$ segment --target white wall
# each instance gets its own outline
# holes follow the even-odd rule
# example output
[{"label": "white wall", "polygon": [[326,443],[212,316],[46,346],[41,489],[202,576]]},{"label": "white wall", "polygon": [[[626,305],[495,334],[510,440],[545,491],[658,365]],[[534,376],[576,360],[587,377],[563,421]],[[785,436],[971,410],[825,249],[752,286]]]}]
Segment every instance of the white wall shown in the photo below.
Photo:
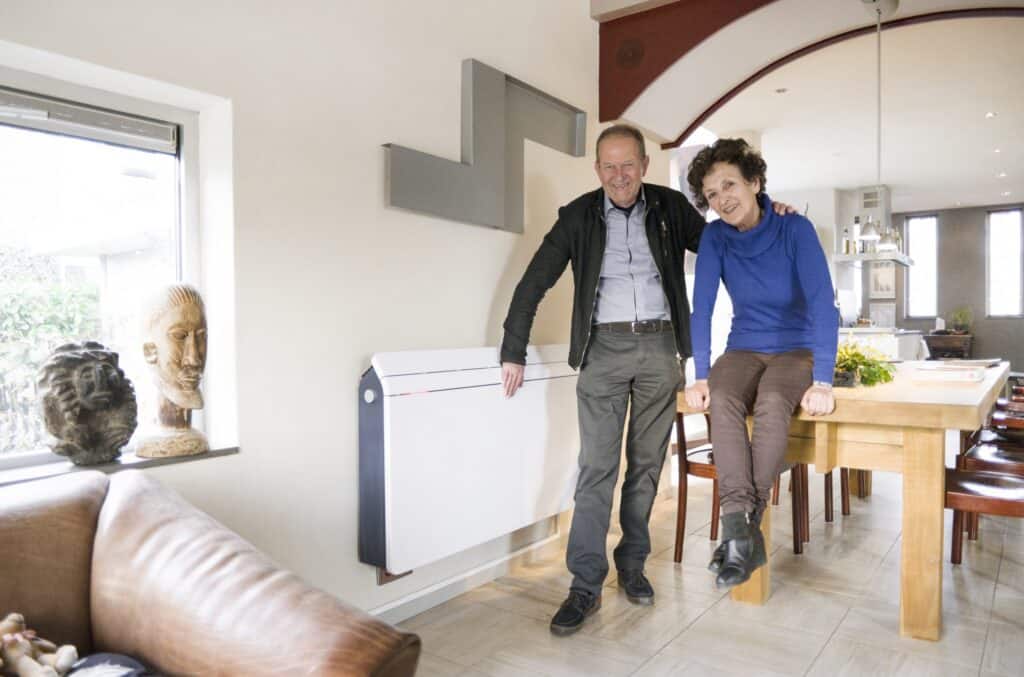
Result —
[{"label": "white wall", "polygon": [[835,228],[838,221],[838,208],[836,190],[830,188],[784,191],[771,191],[771,166],[769,161],[768,179],[769,193],[773,200],[790,204],[802,214],[806,213],[807,217],[814,225],[831,269],[832,265],[832,255],[835,250],[836,232]]},{"label": "white wall", "polygon": [[[376,608],[508,553],[510,544],[502,540],[426,568],[385,587],[376,587],[374,569],[357,562],[357,380],[375,351],[495,345],[500,339],[500,325],[516,282],[560,205],[596,185],[591,162],[527,143],[525,235],[519,236],[385,208],[383,143],[394,142],[454,159],[459,158],[460,62],[474,57],[588,111],[588,150],[597,132],[597,25],[589,18],[587,3],[540,0],[341,2],[322,1],[237,3],[191,0],[165,3],[10,0],[0,5],[0,39],[230,99],[232,109],[239,427],[241,455],[156,470],[154,474],[308,580],[364,608]],[[542,305],[532,337],[536,343],[568,340],[570,283],[566,274]],[[668,155],[655,149],[649,180],[667,183]],[[440,488],[425,486],[425,496],[436,496]]]}]

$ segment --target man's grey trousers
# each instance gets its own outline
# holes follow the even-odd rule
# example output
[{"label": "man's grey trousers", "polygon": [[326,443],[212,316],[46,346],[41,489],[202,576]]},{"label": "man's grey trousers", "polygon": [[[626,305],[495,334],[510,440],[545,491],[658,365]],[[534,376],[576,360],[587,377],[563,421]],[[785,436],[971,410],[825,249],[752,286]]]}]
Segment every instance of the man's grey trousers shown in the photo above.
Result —
[{"label": "man's grey trousers", "polygon": [[675,415],[677,391],[681,375],[673,333],[670,329],[659,333],[638,334],[594,332],[577,381],[578,413],[581,444],[579,459],[580,472],[575,494],[575,504],[567,550],[567,567],[573,575],[572,587],[598,595],[609,570],[606,543],[613,498],[619,471],[624,423],[629,410],[629,423],[626,444],[626,469],[620,504],[621,539],[613,554],[617,569],[642,568],[651,548],[648,523]]}]

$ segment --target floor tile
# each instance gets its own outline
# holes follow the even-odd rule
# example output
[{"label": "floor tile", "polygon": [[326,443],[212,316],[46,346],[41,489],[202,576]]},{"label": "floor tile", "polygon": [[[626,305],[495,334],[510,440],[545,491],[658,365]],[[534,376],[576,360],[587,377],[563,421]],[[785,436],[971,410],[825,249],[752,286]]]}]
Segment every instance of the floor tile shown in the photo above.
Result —
[{"label": "floor tile", "polygon": [[[727,615],[705,614],[663,650],[667,653],[689,657],[698,657],[701,663],[728,672],[745,672],[749,674],[760,674],[764,672],[775,672],[783,674],[801,674],[809,668],[827,640],[825,636],[802,636],[798,641],[794,641],[794,632],[790,629],[762,623],[741,623]],[[724,599],[718,604],[732,604],[732,600]]]},{"label": "floor tile", "polygon": [[1008,677],[1018,677],[1024,673],[1024,633],[1019,625],[1015,625],[1000,623],[990,623],[982,664],[982,669],[990,672]]},{"label": "floor tile", "polygon": [[985,643],[986,623],[971,619],[963,619],[944,614],[941,641],[920,640],[901,637],[899,633],[899,606],[874,600],[858,605],[851,609],[835,633],[835,637],[841,638],[874,647],[910,653],[939,662],[944,662],[979,669]]},{"label": "floor tile", "polygon": [[885,675],[897,675],[901,677],[973,677],[978,674],[976,668],[936,661],[908,652],[867,645],[843,638],[834,638],[825,648],[808,673],[808,677],[855,677]]},{"label": "floor tile", "polygon": [[997,584],[994,591],[994,600],[990,620],[994,623],[1004,623],[1017,626],[1024,637],[1024,594],[1008,586]]}]

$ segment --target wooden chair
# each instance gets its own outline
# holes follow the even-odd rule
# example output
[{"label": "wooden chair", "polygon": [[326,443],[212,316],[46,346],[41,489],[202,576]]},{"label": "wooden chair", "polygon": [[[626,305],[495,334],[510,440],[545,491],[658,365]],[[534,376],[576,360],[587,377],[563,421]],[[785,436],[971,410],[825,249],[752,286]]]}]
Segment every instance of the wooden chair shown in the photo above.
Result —
[{"label": "wooden chair", "polygon": [[1024,446],[992,441],[978,443],[957,459],[959,469],[977,471],[996,472],[1024,477]]},{"label": "wooden chair", "polygon": [[[834,522],[834,517],[832,470],[824,474],[825,504],[825,522]],[[841,502],[841,512],[845,516],[850,514],[849,468],[840,468]],[[780,478],[777,477],[773,488],[772,505],[779,505]],[[808,478],[805,464],[801,474],[801,479],[805,493],[807,492]],[[858,495],[862,498],[866,496],[865,489],[867,483],[862,479],[859,485]],[[790,484],[790,491],[794,490],[792,480]],[[809,534],[809,524],[804,527]],[[864,471],[854,470],[854,472],[864,473]],[[807,542],[810,538],[805,538],[803,542]]]},{"label": "wooden chair", "polygon": [[[1020,444],[1024,444],[1024,417],[1019,413],[998,409],[992,414],[989,428],[993,432],[1008,442]],[[997,403],[997,407],[1001,406]]]},{"label": "wooden chair", "polygon": [[[673,451],[678,457],[678,484],[677,515],[674,562],[681,562],[685,535],[686,507],[688,492],[688,475],[712,479],[712,498],[710,540],[717,540],[720,508],[717,473],[713,460],[709,415],[704,413],[708,432],[708,441],[689,447],[686,442],[684,415],[677,412],[676,422],[677,438],[683,445],[673,445]],[[793,549],[795,554],[802,554],[804,543],[809,541],[808,473],[806,464],[795,464],[789,467],[791,482],[793,526]],[[825,474],[825,503],[826,521],[833,521],[832,490],[832,473]],[[850,512],[847,469],[842,468],[841,476],[842,513],[847,516]],[[771,504],[778,505],[780,480],[776,477]]]},{"label": "wooden chair", "polygon": [[[957,458],[956,468],[962,470],[998,472],[1024,477],[1024,442],[1005,437],[1006,427],[996,429],[983,429],[968,439],[969,444]],[[964,519],[969,540],[977,540],[979,533],[979,516],[969,512]],[[1024,426],[1024,421],[1011,421],[1010,426]],[[996,421],[1003,419],[1005,427],[1005,418],[997,412],[994,416]]]},{"label": "wooden chair", "polygon": [[1024,477],[1001,473],[974,470],[946,469],[946,484],[945,507],[954,510],[952,530],[951,559],[952,564],[960,564],[962,560],[962,550],[965,513],[983,514],[1014,517],[1024,517]]}]

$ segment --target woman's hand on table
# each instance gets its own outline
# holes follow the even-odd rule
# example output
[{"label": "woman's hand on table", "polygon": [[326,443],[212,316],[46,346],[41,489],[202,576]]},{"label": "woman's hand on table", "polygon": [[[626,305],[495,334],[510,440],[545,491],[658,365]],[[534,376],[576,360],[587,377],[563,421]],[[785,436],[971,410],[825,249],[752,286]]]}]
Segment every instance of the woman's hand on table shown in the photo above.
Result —
[{"label": "woman's hand on table", "polygon": [[835,401],[833,391],[831,386],[814,384],[806,390],[801,401],[801,406],[804,411],[811,416],[824,415],[832,413],[835,407]]},{"label": "woman's hand on table", "polygon": [[710,393],[707,379],[701,379],[696,381],[685,389],[684,394],[686,402],[689,407],[703,411],[707,410],[710,404]]}]

